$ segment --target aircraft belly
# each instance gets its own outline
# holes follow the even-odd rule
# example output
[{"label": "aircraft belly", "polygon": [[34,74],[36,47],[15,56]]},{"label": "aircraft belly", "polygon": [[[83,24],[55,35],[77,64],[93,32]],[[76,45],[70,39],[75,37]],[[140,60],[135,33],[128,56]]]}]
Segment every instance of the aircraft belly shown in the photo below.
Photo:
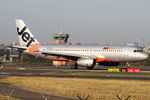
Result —
[{"label": "aircraft belly", "polygon": [[56,56],[45,56],[45,58],[50,59],[58,59],[58,57]]}]

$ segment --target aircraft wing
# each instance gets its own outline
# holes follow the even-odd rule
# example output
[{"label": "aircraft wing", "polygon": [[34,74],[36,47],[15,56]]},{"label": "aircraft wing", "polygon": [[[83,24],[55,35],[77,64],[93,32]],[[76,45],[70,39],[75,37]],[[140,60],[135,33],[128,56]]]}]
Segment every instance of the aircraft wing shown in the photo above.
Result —
[{"label": "aircraft wing", "polygon": [[43,52],[42,54],[49,56],[47,55],[56,56],[62,57],[73,60],[77,60],[79,58],[92,58],[87,56],[82,55],[72,54],[68,53],[70,54],[66,53],[61,53],[47,52]]}]

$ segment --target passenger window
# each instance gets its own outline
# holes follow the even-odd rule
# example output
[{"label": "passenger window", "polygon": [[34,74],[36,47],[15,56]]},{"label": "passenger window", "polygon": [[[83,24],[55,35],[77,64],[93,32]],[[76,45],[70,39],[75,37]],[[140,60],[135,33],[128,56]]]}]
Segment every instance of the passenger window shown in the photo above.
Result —
[{"label": "passenger window", "polygon": [[143,50],[134,50],[134,52],[143,52]]}]

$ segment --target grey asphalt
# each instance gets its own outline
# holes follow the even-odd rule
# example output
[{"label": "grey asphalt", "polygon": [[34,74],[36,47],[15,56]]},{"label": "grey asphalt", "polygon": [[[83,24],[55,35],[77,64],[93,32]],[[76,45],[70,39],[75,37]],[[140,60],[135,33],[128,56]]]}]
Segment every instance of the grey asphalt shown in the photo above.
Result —
[{"label": "grey asphalt", "polygon": [[[68,67],[56,67],[52,66],[48,67],[41,66],[37,67],[29,66],[31,67],[27,66],[22,67],[25,68],[30,68],[27,70],[9,69],[1,69],[0,72],[0,76],[17,76],[21,77],[23,76],[34,77],[38,76],[39,77],[51,77],[68,78],[93,78],[100,79],[98,78],[107,79],[121,79],[138,80],[150,80],[150,77],[146,77],[146,76],[150,76],[150,73],[141,72],[139,73],[135,73],[119,72],[110,72],[104,71],[108,68],[111,68],[109,67],[101,67],[101,69],[88,70],[84,69],[80,70],[75,70],[71,69]],[[85,74],[90,73],[98,73],[105,74],[105,76],[100,75],[98,76],[86,76],[80,75],[82,76],[78,75],[79,76],[75,75],[58,75],[48,74],[51,73],[87,73]],[[145,67],[145,66],[141,68],[143,68],[150,69],[150,67],[147,66]],[[130,75],[133,77],[128,77],[124,74]],[[119,75],[125,75],[124,77],[120,77]],[[142,77],[136,77],[136,75],[142,76]],[[10,67],[13,68],[13,66]],[[112,73],[113,75],[113,76],[111,75]],[[144,78],[143,75],[145,76]]]},{"label": "grey asphalt", "polygon": [[[71,69],[71,67],[69,66],[57,66],[59,67],[53,66],[7,66],[10,67],[17,67],[30,68],[37,69],[42,68],[55,69]],[[107,70],[109,68],[115,68],[113,67],[118,68],[128,68],[128,66],[116,66],[118,67],[114,66],[95,66],[93,70]],[[142,71],[150,71],[150,66],[130,66],[133,68],[141,68]],[[88,68],[84,67],[79,67],[79,70],[85,70]],[[5,67],[7,67],[6,65]]]},{"label": "grey asphalt", "polygon": [[70,75],[72,76],[66,75],[61,76],[63,75],[33,75],[27,74],[29,75],[22,75],[12,74],[6,75],[8,74],[3,75],[5,74],[0,74],[0,76],[12,76],[25,77],[25,76],[32,77],[51,77],[64,78],[84,78],[91,79],[89,78],[94,79],[114,79],[127,80],[150,80],[150,78],[146,77],[133,77],[135,76],[131,77],[119,77],[109,76],[109,74],[108,72],[108,76],[76,76]]}]

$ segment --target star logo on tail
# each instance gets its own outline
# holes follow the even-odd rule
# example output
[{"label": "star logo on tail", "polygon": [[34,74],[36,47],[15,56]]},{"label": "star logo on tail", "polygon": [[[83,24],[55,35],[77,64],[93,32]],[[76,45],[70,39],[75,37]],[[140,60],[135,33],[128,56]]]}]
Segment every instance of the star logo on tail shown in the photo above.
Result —
[{"label": "star logo on tail", "polygon": [[40,48],[40,45],[36,43],[34,43],[36,44],[28,49],[29,51],[29,53],[33,53],[34,56],[36,56],[36,52],[40,51],[39,46]]}]

